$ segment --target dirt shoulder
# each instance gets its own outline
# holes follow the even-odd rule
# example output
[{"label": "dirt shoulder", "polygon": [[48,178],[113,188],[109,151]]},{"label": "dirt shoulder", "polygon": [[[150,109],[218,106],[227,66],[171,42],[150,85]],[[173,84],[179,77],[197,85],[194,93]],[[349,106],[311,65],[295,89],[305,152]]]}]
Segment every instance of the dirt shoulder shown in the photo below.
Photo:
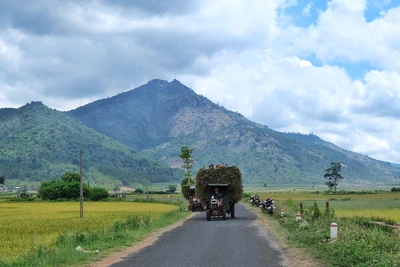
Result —
[{"label": "dirt shoulder", "polygon": [[280,227],[278,222],[271,218],[262,214],[260,210],[256,208],[250,207],[248,205],[244,204],[245,207],[253,213],[257,215],[256,225],[263,234],[268,236],[274,240],[278,246],[277,250],[278,249],[282,251],[285,255],[284,264],[289,267],[323,267],[326,266],[316,260],[304,249],[300,249],[289,246],[289,245]]}]

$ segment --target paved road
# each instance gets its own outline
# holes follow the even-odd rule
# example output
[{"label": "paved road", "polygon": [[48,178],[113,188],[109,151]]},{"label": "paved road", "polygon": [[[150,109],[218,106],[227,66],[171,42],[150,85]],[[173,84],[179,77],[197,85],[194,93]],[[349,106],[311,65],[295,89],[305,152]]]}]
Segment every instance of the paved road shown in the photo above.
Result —
[{"label": "paved road", "polygon": [[154,244],[126,257],[123,261],[116,263],[110,266],[117,267],[126,267],[130,266],[153,267],[161,266],[182,267],[212,267],[216,266],[221,267],[237,267],[284,266],[283,255],[282,251],[277,247],[275,242],[269,238],[267,232],[258,227],[257,216],[241,205],[236,205],[236,218],[232,220],[229,216],[225,222],[220,218],[212,218],[211,221],[206,221],[204,212],[197,214],[188,220],[182,225],[170,231],[163,234]]}]

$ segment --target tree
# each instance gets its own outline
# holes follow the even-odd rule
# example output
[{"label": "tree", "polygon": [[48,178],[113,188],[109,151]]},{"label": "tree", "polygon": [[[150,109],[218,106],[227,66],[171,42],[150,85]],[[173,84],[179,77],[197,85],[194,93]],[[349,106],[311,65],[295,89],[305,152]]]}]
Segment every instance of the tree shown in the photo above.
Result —
[{"label": "tree", "polygon": [[188,182],[192,181],[191,180],[191,176],[190,169],[193,167],[194,161],[191,156],[191,154],[193,151],[193,149],[191,149],[185,146],[181,147],[181,154],[178,156],[183,159],[183,163],[182,168],[186,169],[185,174],[185,178],[188,178]]},{"label": "tree", "polygon": [[62,181],[65,182],[80,182],[80,175],[77,173],[68,172],[64,174],[61,178]]},{"label": "tree", "polygon": [[[61,177],[61,180],[54,179],[50,181],[46,182],[42,182],[39,191],[38,191],[43,200],[71,199],[78,199],[80,196],[80,178],[79,174],[73,173],[68,172]],[[84,197],[90,197],[90,191],[89,187],[85,184],[83,184],[83,193]]]},{"label": "tree", "polygon": [[3,185],[4,185],[5,179],[5,177],[4,176],[0,176],[0,184]]},{"label": "tree", "polygon": [[182,187],[186,185],[191,185],[195,183],[194,179],[186,177],[182,180],[181,185]]},{"label": "tree", "polygon": [[330,191],[333,187],[335,192],[336,192],[337,188],[337,186],[340,180],[344,179],[344,177],[340,174],[341,168],[341,163],[339,162],[332,162],[330,167],[327,169],[325,171],[324,177],[327,178],[328,178],[328,180],[325,184],[329,187]]},{"label": "tree", "polygon": [[108,191],[104,188],[100,187],[93,187],[95,188],[91,188],[90,193],[90,200],[95,201],[97,201],[105,199],[108,197],[109,197]]},{"label": "tree", "polygon": [[168,187],[167,192],[174,193],[175,193],[177,189],[177,185],[168,185]]}]

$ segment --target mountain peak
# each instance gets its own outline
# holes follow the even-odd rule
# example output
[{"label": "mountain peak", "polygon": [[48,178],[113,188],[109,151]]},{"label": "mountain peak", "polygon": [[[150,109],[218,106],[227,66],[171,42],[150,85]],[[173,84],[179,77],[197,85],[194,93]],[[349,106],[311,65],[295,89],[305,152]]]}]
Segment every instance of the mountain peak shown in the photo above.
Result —
[{"label": "mountain peak", "polygon": [[168,81],[159,79],[155,79],[151,80],[146,84],[151,85],[155,85],[161,88],[164,88],[168,85]]},{"label": "mountain peak", "polygon": [[173,87],[179,86],[180,87],[186,87],[181,82],[176,79],[174,79],[170,82],[169,82],[165,80],[157,79],[153,79],[148,82],[147,85],[154,86],[155,86],[160,89],[167,89]]}]

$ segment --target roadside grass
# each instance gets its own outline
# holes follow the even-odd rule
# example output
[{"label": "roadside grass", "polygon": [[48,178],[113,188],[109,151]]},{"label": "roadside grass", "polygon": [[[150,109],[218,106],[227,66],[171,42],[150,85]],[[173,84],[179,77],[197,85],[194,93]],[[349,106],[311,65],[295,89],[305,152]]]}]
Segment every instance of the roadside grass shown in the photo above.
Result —
[{"label": "roadside grass", "polygon": [[[91,215],[88,203],[84,204],[87,206],[84,219],[76,218],[76,214],[79,210],[79,205],[71,220],[71,212],[57,209],[57,205],[70,204],[72,203],[39,203],[43,205],[55,204],[46,211],[40,214],[43,218],[42,225],[35,221],[32,225],[29,215],[20,212],[21,207],[11,206],[5,209],[0,206],[0,210],[16,212],[20,214],[25,214],[27,223],[24,230],[11,221],[1,222],[1,226],[11,224],[11,228],[6,233],[12,232],[16,239],[25,238],[22,251],[9,257],[5,247],[0,258],[0,266],[66,266],[77,265],[100,259],[105,255],[131,245],[140,240],[150,233],[182,219],[190,214],[184,210],[185,203],[173,201],[171,205],[127,202],[115,203],[110,202],[92,203],[97,205],[96,211]],[[50,232],[51,227],[45,224],[50,220],[62,216],[61,220],[57,219],[55,224],[61,224],[60,231]],[[39,238],[34,238],[30,228],[43,228],[46,232]],[[99,250],[100,254],[92,253],[80,253],[75,248],[80,245],[84,250],[93,251]],[[141,211],[129,212],[129,205],[137,207],[143,206]],[[9,247],[18,246],[10,242]],[[30,206],[37,203],[24,203]],[[104,207],[111,207],[111,211]],[[51,214],[51,210],[58,211]],[[0,220],[5,220],[3,215]],[[108,223],[103,222],[108,218]]]},{"label": "roadside grass", "polygon": [[[285,201],[276,201],[277,211],[271,218],[275,220],[279,223],[284,234],[289,243],[296,247],[304,249],[310,252],[312,256],[330,266],[400,266],[400,244],[399,240],[400,236],[399,232],[388,226],[375,224],[374,220],[386,221],[379,217],[372,218],[355,216],[349,217],[337,217],[335,209],[331,209],[328,213],[325,208],[320,208],[317,202],[311,202],[303,203],[303,213],[301,221],[296,221],[295,218],[299,208],[298,201],[289,199]],[[330,239],[330,226],[332,222],[338,223],[338,238]],[[285,208],[285,215],[281,218],[279,210]]]}]

